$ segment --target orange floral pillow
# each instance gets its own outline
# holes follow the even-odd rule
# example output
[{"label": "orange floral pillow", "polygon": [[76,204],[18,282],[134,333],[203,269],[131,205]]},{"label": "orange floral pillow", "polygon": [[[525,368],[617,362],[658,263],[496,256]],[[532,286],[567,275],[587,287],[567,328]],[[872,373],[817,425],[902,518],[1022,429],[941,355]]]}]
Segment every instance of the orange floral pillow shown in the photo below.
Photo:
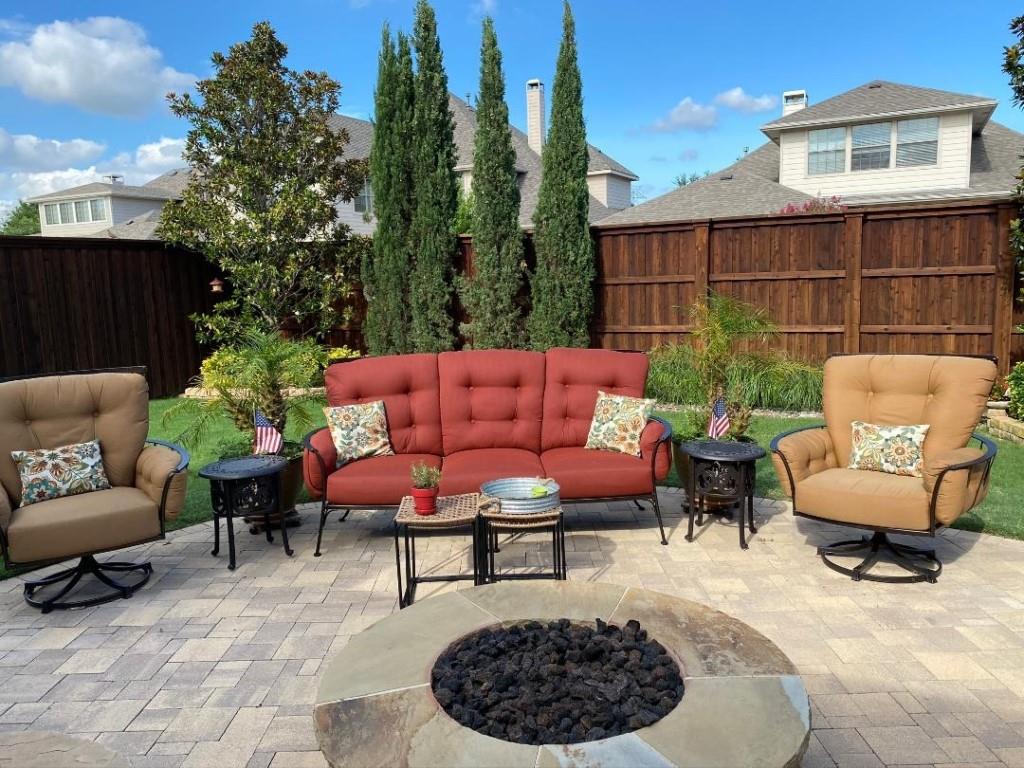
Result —
[{"label": "orange floral pillow", "polygon": [[607,394],[599,390],[594,414],[585,448],[589,449],[615,451],[635,456],[641,456],[640,437],[654,408],[655,400]]},{"label": "orange floral pillow", "polygon": [[877,471],[904,476],[921,477],[924,459],[923,454],[923,443],[930,425],[890,426],[882,426],[860,421],[852,421],[852,449],[848,468]]},{"label": "orange floral pillow", "polygon": [[324,411],[337,454],[337,466],[359,458],[394,454],[389,438],[384,401],[374,401],[373,402],[334,407],[324,407]]}]

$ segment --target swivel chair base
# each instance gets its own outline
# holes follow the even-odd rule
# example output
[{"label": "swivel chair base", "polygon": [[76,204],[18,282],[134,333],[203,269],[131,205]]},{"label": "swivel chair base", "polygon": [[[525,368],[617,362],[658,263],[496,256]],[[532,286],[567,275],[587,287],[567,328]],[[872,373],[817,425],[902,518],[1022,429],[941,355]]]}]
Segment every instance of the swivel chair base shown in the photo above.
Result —
[{"label": "swivel chair base", "polygon": [[[934,550],[913,547],[892,542],[884,532],[875,532],[873,536],[855,540],[844,541],[818,548],[818,553],[822,560],[830,569],[849,576],[855,581],[870,581],[888,583],[908,583],[925,581],[935,583],[942,569],[942,563],[936,558]],[[870,573],[875,566],[885,554],[883,562],[895,564],[909,574],[905,576]],[[860,563],[852,567],[845,567],[830,559],[830,556],[855,556],[863,552],[865,556]]]},{"label": "swivel chair base", "polygon": [[[24,587],[24,598],[28,604],[39,609],[45,614],[57,609],[80,609],[131,597],[133,593],[147,583],[153,570],[151,563],[111,562],[99,562],[91,554],[81,558],[75,566],[37,580],[26,581]],[[111,590],[79,600],[63,600],[86,575],[95,577]],[[137,571],[142,576],[127,584],[114,578],[110,574],[125,574]],[[36,591],[66,582],[53,594],[45,597],[37,596]]]}]

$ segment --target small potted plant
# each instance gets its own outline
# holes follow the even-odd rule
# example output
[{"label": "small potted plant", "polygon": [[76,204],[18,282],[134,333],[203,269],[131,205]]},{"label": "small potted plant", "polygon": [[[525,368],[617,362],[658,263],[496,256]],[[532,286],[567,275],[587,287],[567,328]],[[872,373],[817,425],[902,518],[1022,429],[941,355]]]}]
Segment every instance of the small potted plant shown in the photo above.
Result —
[{"label": "small potted plant", "polygon": [[419,462],[411,466],[412,495],[416,514],[426,516],[434,514],[436,510],[436,502],[441,472],[438,468]]}]

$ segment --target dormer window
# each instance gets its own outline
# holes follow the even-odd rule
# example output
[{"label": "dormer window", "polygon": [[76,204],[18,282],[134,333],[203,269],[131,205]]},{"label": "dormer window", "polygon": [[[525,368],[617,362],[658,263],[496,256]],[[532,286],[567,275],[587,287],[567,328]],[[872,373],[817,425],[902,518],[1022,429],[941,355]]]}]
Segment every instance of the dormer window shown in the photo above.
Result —
[{"label": "dormer window", "polygon": [[890,168],[890,155],[892,123],[887,122],[853,125],[852,135],[851,171]]},{"label": "dormer window", "polygon": [[808,132],[808,173],[812,175],[820,174],[839,173],[845,171],[846,140],[846,128],[829,128],[828,129],[814,130]]},{"label": "dormer window", "polygon": [[934,117],[898,121],[897,126],[897,132],[896,167],[906,167],[937,164],[938,118]]}]

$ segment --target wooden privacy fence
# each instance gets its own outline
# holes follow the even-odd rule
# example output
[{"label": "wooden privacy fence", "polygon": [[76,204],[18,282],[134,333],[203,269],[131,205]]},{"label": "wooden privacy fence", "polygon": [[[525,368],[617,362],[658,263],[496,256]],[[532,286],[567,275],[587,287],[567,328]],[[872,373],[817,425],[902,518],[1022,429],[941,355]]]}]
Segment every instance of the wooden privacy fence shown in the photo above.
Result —
[{"label": "wooden privacy fence", "polygon": [[84,238],[0,237],[0,376],[135,365],[147,366],[151,397],[160,397],[182,392],[189,378],[198,372],[201,356],[188,315],[209,309],[213,302],[208,285],[216,273],[201,256],[164,246],[159,241],[133,241]]},{"label": "wooden privacy fence", "polygon": [[601,347],[643,349],[684,339],[689,330],[687,309],[695,299],[712,291],[764,307],[780,329],[777,345],[797,357],[815,361],[843,352],[995,354],[1004,373],[1010,360],[1024,357],[1024,338],[1012,330],[1024,317],[1014,300],[1015,264],[1008,245],[1009,223],[1018,213],[1013,205],[982,202],[957,205],[862,208],[827,214],[781,216],[597,228],[595,236],[599,275],[594,344]]}]

